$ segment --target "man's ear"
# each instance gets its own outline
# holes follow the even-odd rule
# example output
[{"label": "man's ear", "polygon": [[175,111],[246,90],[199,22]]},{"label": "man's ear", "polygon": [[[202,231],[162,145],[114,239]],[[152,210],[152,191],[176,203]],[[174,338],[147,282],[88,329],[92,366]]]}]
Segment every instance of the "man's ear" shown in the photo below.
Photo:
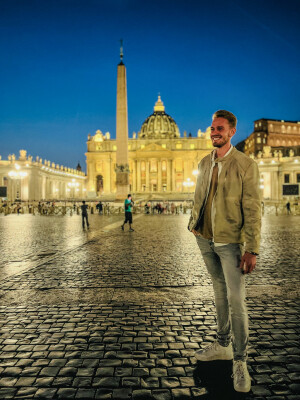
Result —
[{"label": "man's ear", "polygon": [[236,132],[236,128],[231,128],[230,131],[230,137],[233,137]]}]

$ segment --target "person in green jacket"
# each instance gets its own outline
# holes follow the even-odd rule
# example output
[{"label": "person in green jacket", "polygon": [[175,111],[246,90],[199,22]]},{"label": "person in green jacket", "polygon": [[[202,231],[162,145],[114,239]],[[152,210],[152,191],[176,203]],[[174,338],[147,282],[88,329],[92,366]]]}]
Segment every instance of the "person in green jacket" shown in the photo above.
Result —
[{"label": "person in green jacket", "polygon": [[233,367],[234,389],[238,392],[249,392],[251,387],[251,381],[246,363],[249,333],[248,328],[248,315],[245,300],[245,276],[254,270],[259,249],[261,224],[261,203],[259,187],[259,170],[255,161],[239,151],[231,145],[231,139],[236,131],[237,118],[230,112],[225,110],[219,110],[213,116],[211,127],[211,139],[215,150],[200,161],[198,168],[198,174],[194,200],[194,204],[188,228],[195,236],[200,250],[213,284],[217,317],[217,340],[205,348],[197,351],[195,355],[199,361],[226,360],[233,360]]},{"label": "person in green jacket", "polygon": [[132,232],[135,230],[132,227],[132,207],[134,204],[134,202],[132,200],[131,194],[128,194],[127,198],[124,203],[125,211],[125,218],[124,222],[121,227],[124,232],[124,226],[128,221],[129,225],[129,231]]}]

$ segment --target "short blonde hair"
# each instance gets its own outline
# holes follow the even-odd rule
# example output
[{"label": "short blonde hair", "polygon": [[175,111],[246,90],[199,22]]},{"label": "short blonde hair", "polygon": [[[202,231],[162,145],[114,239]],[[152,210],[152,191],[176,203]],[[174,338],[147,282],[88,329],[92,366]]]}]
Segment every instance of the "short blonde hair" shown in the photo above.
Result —
[{"label": "short blonde hair", "polygon": [[213,121],[216,118],[222,118],[227,119],[228,122],[231,128],[236,128],[237,123],[237,119],[234,114],[229,111],[225,110],[219,110],[215,112],[212,117]]}]

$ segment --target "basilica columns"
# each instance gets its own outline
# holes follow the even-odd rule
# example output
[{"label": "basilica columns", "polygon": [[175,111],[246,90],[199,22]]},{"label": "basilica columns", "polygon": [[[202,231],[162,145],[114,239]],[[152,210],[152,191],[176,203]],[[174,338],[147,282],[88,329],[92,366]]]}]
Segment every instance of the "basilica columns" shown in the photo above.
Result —
[{"label": "basilica columns", "polygon": [[157,177],[158,175],[157,184],[157,191],[160,192],[162,191],[162,164],[161,160],[158,160],[158,170]]},{"label": "basilica columns", "polygon": [[167,191],[170,192],[171,192],[172,188],[171,187],[171,178],[172,164],[172,160],[167,160]]},{"label": "basilica columns", "polygon": [[146,162],[146,191],[149,192],[151,191],[150,185],[149,172],[150,167],[150,163],[147,159]]}]

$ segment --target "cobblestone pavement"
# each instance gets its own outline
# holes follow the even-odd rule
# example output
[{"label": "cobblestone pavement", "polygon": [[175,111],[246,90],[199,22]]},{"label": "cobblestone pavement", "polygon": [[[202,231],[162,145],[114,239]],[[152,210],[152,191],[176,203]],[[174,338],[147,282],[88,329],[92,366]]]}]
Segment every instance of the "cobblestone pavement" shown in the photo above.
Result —
[{"label": "cobblestone pavement", "polygon": [[74,398],[163,400],[186,399],[223,399],[292,400],[299,399],[300,386],[299,309],[299,274],[300,230],[299,217],[282,217],[268,216],[263,219],[263,233],[262,252],[257,269],[253,275],[247,277],[250,332],[249,368],[252,378],[252,391],[245,395],[235,393],[232,388],[231,362],[197,363],[193,352],[215,339],[215,314],[211,284],[193,236],[186,229],[188,216],[140,216],[134,219],[135,232],[120,231],[120,217],[102,217],[95,215],[90,217],[92,229],[82,232],[79,216],[67,217],[16,216],[0,217],[1,260],[0,321],[0,398],[30,398],[61,399]]}]

